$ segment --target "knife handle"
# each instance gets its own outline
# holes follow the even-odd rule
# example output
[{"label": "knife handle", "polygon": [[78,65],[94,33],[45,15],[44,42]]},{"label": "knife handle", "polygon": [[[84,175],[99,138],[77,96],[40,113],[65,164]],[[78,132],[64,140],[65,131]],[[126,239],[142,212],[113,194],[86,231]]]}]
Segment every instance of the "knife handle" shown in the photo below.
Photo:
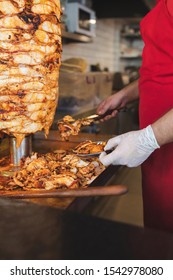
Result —
[{"label": "knife handle", "polygon": [[107,116],[112,114],[112,112],[117,111],[119,112],[117,113],[122,112],[126,112],[127,110],[127,108],[125,107],[121,108],[117,109],[119,108],[115,109],[117,108],[110,110],[106,111],[104,114],[100,115],[99,114],[97,119],[100,120]]}]

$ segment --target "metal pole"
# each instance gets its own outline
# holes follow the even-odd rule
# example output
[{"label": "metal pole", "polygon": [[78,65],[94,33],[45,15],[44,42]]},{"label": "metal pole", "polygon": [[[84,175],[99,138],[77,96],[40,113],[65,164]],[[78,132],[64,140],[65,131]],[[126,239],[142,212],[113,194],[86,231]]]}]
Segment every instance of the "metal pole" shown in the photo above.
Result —
[{"label": "metal pole", "polygon": [[32,138],[30,134],[29,136],[27,136],[22,140],[21,145],[17,148],[16,144],[17,142],[16,138],[14,137],[10,137],[10,161],[14,166],[18,166],[20,165],[20,161],[22,157],[25,157],[31,155],[32,149]]}]

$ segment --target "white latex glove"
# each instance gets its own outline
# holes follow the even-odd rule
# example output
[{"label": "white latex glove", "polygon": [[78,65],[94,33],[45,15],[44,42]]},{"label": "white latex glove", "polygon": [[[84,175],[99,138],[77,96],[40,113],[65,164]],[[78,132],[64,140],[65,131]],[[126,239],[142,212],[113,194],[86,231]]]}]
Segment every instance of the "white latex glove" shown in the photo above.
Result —
[{"label": "white latex glove", "polygon": [[155,149],[160,148],[155,137],[152,127],[150,125],[145,128],[141,130],[129,132],[110,139],[107,143],[104,149],[105,151],[108,150],[114,149],[111,153],[107,154],[105,153],[107,152],[102,152],[99,158],[103,165],[107,166],[111,164],[116,165],[125,165],[129,167],[135,167],[143,163],[150,155]]}]

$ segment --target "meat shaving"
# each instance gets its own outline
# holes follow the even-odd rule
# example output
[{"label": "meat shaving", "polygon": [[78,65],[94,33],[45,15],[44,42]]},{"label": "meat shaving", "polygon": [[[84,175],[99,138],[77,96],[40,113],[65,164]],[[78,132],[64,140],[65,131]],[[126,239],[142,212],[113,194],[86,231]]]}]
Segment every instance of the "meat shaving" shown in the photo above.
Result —
[{"label": "meat shaving", "polygon": [[94,141],[88,140],[86,141],[85,141],[81,143],[77,146],[76,147],[73,151],[74,152],[77,154],[82,154],[86,155],[89,154],[101,153],[103,151],[106,144],[106,142],[104,141],[92,142]]},{"label": "meat shaving", "polygon": [[94,122],[93,121],[92,119],[88,119],[84,118],[76,120],[72,117],[69,114],[62,119],[62,121],[58,121],[57,126],[58,124],[58,129],[60,133],[61,138],[66,141],[68,141],[70,136],[73,135],[78,135],[80,131],[82,126],[87,126]]}]

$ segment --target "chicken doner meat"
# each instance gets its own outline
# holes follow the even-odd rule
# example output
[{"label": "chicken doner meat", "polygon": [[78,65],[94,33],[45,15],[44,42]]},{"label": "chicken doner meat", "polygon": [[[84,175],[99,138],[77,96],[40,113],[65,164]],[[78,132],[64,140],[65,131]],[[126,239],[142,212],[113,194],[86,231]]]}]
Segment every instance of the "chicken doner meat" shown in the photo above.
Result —
[{"label": "chicken doner meat", "polygon": [[61,35],[60,20],[61,12],[59,0],[0,0],[0,131],[17,138],[17,145],[18,147],[25,136],[44,129],[46,136],[49,132],[49,129],[53,121],[54,116],[58,99],[58,82],[60,62],[62,44],[61,43]]}]

